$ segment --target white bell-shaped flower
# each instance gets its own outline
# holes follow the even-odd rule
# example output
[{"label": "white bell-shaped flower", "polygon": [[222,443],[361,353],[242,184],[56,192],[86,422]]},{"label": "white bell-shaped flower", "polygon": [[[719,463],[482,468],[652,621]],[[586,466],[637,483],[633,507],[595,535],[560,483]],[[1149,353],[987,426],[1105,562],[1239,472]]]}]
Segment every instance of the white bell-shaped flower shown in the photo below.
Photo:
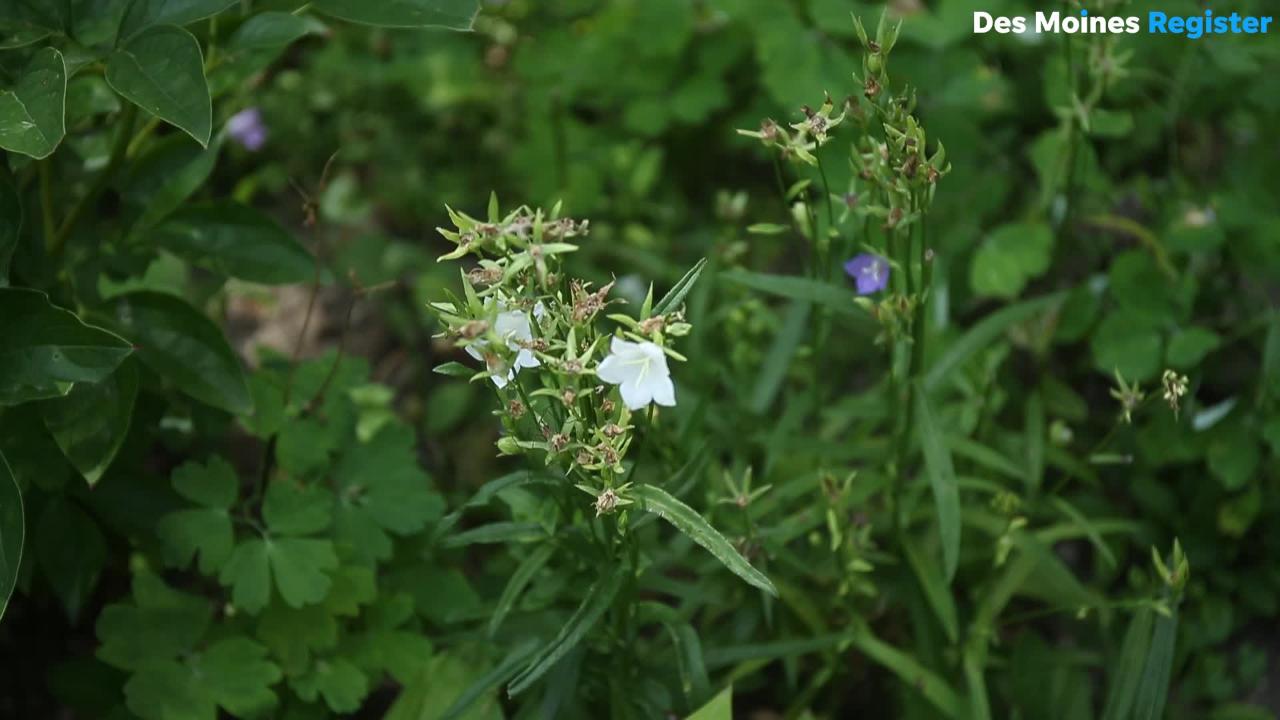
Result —
[{"label": "white bell-shaped flower", "polygon": [[532,351],[523,345],[533,340],[531,321],[528,313],[521,311],[507,311],[503,310],[496,316],[493,328],[494,333],[503,341],[507,348],[517,353],[509,369],[503,361],[492,353],[484,352],[489,342],[482,339],[472,343],[465,348],[466,352],[474,358],[485,363],[491,374],[491,379],[498,388],[503,388],[512,380],[520,369],[540,366],[540,361]]},{"label": "white bell-shaped flower", "polygon": [[676,405],[674,389],[664,352],[659,346],[651,342],[634,343],[615,337],[611,340],[610,353],[597,367],[597,377],[608,383],[618,385],[623,402],[632,411],[638,410],[653,402],[668,407]]}]

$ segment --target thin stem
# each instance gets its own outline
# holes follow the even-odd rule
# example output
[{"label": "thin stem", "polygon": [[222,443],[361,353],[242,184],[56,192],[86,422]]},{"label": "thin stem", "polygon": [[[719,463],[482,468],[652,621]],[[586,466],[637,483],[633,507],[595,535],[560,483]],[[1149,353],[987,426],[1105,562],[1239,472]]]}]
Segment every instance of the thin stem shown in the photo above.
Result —
[{"label": "thin stem", "polygon": [[[831,195],[830,185],[825,170],[822,160],[821,151],[815,150],[815,155],[826,201],[826,206],[828,221],[828,248],[830,247],[829,242],[830,236],[836,229],[836,223]],[[830,269],[824,267],[828,275],[830,274]],[[830,258],[826,257],[828,265]]]}]

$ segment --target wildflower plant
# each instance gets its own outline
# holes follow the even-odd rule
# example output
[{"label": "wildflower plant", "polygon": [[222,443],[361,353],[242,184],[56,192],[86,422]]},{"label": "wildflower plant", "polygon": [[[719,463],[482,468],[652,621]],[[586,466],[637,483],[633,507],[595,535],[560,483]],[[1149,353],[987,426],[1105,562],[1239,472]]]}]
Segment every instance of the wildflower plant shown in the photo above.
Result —
[{"label": "wildflower plant", "polygon": [[[704,266],[699,262],[656,304],[651,289],[635,315],[624,312],[624,301],[610,297],[615,283],[596,284],[568,275],[563,261],[589,235],[590,223],[563,216],[558,206],[550,212],[522,206],[503,215],[492,195],[485,220],[449,209],[453,227],[439,230],[456,247],[439,260],[472,260],[473,265],[460,271],[461,293],[431,305],[447,337],[482,366],[473,370],[453,361],[437,368],[438,372],[490,385],[498,397],[496,414],[503,430],[496,446],[501,454],[524,457],[546,472],[518,475],[521,482],[538,480],[557,501],[554,517],[547,520],[546,552],[535,555],[540,565],[555,561],[587,567],[591,586],[561,633],[528,654],[503,677],[512,696],[532,686],[565,654],[572,650],[611,607],[619,633],[636,621],[635,586],[643,555],[632,512],[647,511],[663,518],[713,554],[728,569],[758,589],[775,594],[774,585],[698,513],[658,485],[635,481],[634,474],[641,461],[635,445],[652,437],[667,408],[677,407],[679,394],[671,368],[686,359],[673,346],[692,329],[681,306]],[[531,577],[519,570],[503,596],[513,602]],[[590,539],[587,545],[562,541],[564,535]]]}]

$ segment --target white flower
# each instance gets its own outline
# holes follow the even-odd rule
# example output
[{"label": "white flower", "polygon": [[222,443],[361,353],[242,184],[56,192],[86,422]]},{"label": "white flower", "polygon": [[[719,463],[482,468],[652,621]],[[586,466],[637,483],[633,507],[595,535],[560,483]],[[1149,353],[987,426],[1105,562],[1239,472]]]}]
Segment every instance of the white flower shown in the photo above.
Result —
[{"label": "white flower", "polygon": [[531,350],[522,346],[533,340],[530,317],[527,313],[520,311],[500,311],[496,317],[493,328],[494,333],[504,342],[508,349],[516,352],[515,361],[509,369],[496,354],[483,352],[489,341],[481,339],[473,342],[465,348],[466,352],[474,358],[486,363],[494,383],[499,388],[503,388],[512,380],[520,369],[540,366],[540,361]]},{"label": "white flower", "polygon": [[634,343],[615,337],[611,340],[610,353],[597,367],[597,376],[605,382],[618,385],[623,401],[630,410],[638,410],[653,402],[668,407],[676,405],[674,390],[665,355],[660,347],[651,342]]}]

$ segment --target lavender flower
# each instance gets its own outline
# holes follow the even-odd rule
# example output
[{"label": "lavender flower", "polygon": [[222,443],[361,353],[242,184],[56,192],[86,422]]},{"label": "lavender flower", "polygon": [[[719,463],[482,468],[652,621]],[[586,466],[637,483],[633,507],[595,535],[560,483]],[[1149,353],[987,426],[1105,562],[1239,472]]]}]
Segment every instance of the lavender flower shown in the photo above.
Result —
[{"label": "lavender flower", "polygon": [[845,263],[844,268],[847,274],[856,281],[858,295],[868,295],[886,288],[888,283],[890,270],[887,261],[879,256],[868,253],[861,253]]},{"label": "lavender flower", "polygon": [[250,107],[235,114],[228,120],[227,127],[228,134],[237,141],[247,150],[255,152],[263,146],[268,138],[269,130],[263,120],[260,110],[256,107]]}]

